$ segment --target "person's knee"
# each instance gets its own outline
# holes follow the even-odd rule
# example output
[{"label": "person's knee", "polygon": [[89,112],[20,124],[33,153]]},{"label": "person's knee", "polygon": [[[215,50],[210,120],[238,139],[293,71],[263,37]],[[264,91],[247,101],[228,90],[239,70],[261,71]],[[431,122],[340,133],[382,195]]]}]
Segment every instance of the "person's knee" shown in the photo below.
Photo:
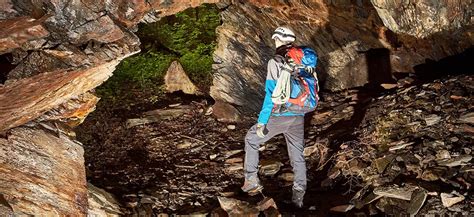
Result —
[{"label": "person's knee", "polygon": [[258,137],[256,134],[256,132],[254,130],[250,129],[247,133],[245,138],[245,142],[246,146],[249,146],[255,149],[257,149],[259,148]]}]

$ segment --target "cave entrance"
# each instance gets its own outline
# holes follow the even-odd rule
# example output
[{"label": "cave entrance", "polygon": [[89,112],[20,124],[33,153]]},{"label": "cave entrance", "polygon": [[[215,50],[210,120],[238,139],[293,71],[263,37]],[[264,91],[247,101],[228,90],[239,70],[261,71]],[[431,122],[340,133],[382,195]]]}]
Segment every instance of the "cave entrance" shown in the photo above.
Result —
[{"label": "cave entrance", "polygon": [[[95,90],[100,99],[94,112],[76,130],[79,141],[83,143],[85,151],[85,162],[88,180],[93,184],[116,195],[124,205],[146,197],[157,202],[149,205],[155,207],[153,212],[170,212],[191,213],[201,207],[210,207],[216,190],[206,188],[190,193],[191,189],[211,183],[218,188],[228,184],[222,176],[223,172],[216,163],[209,162],[209,155],[225,151],[231,147],[240,146],[237,141],[225,143],[227,137],[223,129],[227,129],[205,114],[214,102],[208,95],[212,79],[213,52],[216,46],[216,28],[221,25],[220,12],[216,5],[206,4],[196,8],[191,8],[172,16],[165,17],[155,23],[140,24],[136,33],[141,42],[141,52],[124,60],[117,66],[113,76]],[[168,93],[165,87],[167,74],[185,73],[198,90],[195,94],[180,92]],[[173,82],[181,84],[183,77],[180,77]],[[230,135],[236,139],[242,135]]]}]

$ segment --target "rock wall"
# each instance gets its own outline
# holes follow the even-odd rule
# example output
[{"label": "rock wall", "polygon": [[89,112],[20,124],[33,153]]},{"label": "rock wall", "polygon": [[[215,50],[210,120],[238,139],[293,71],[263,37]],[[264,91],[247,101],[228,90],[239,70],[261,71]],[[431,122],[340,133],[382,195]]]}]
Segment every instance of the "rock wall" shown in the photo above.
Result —
[{"label": "rock wall", "polygon": [[385,26],[394,32],[403,34],[407,34],[419,38],[423,38],[428,37],[436,33],[451,30],[455,30],[466,25],[473,22],[473,14],[474,2],[470,0],[441,1],[419,0],[398,1],[390,0],[371,0]]},{"label": "rock wall", "polygon": [[212,98],[255,111],[259,109],[263,95],[263,85],[266,72],[266,62],[273,54],[273,43],[270,38],[273,30],[280,25],[286,25],[294,29],[297,35],[296,44],[308,45],[315,48],[319,56],[319,71],[324,88],[333,91],[365,85],[369,82],[380,83],[392,81],[392,74],[396,72],[414,72],[414,66],[424,63],[426,59],[436,60],[459,53],[474,44],[472,10],[473,1],[404,1],[401,8],[399,1],[384,0],[362,1],[311,1],[295,0],[291,1],[249,1],[244,3],[235,1],[226,5],[222,11],[223,24],[218,30],[218,46],[215,56],[216,60],[214,82],[211,91]]},{"label": "rock wall", "polygon": [[12,214],[16,215],[71,216],[85,215],[87,210],[87,197],[86,178],[84,166],[83,149],[80,144],[62,133],[57,134],[45,127],[38,126],[33,128],[27,127],[19,127],[9,131],[7,138],[0,138],[0,188],[0,192],[12,209]]}]

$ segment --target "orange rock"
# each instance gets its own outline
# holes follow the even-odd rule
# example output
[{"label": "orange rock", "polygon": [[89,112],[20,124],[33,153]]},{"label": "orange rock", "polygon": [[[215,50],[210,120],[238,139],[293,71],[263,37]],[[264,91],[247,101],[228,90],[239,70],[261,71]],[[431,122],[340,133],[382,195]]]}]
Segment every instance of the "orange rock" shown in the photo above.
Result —
[{"label": "orange rock", "polygon": [[40,19],[36,19],[29,17],[19,17],[11,19],[0,21],[0,29],[3,29],[0,32],[0,54],[2,54],[10,52],[14,49],[18,48],[27,43],[35,40],[44,38],[49,36],[49,32],[42,26],[42,22],[48,17],[44,17]]},{"label": "orange rock", "polygon": [[0,165],[0,190],[8,203],[16,214],[23,215],[46,216],[85,216],[87,211],[87,196],[86,177],[83,158],[84,150],[80,144],[63,135],[58,136],[47,130],[30,128],[31,127],[19,127],[9,131],[8,138],[0,138],[0,158],[2,163]]},{"label": "orange rock", "polygon": [[72,97],[77,96],[90,90],[99,85],[111,76],[112,72],[120,60],[116,60],[101,64],[87,69],[69,72],[65,71],[50,72],[41,74],[0,87],[0,100],[3,104],[0,104],[0,132],[23,124],[37,118],[46,112],[66,102]]}]

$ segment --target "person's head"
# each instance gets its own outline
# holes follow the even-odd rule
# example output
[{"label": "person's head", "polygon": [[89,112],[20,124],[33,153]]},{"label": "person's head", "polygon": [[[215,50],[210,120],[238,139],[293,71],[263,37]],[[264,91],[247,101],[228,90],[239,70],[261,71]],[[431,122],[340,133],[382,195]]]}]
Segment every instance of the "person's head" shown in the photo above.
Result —
[{"label": "person's head", "polygon": [[275,29],[273,36],[272,34],[272,39],[274,39],[276,48],[280,47],[280,46],[289,44],[295,41],[296,38],[294,33],[290,28],[286,27],[277,27],[279,28]]}]

